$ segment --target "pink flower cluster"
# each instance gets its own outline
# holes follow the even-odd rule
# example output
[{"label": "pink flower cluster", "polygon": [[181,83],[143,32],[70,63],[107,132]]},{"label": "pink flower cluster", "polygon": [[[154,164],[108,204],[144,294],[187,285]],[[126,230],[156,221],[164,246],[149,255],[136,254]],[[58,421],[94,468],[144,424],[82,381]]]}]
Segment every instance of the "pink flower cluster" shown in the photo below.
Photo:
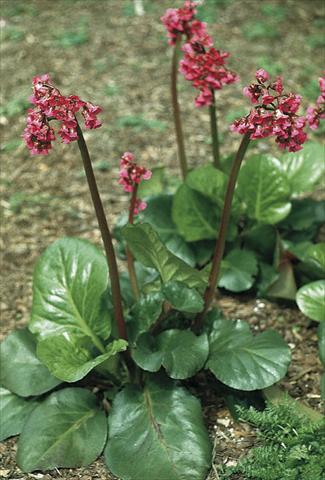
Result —
[{"label": "pink flower cluster", "polygon": [[192,21],[196,13],[196,3],[186,0],[184,4],[183,8],[171,8],[167,9],[163,17],[161,17],[161,20],[164,25],[166,29],[170,45],[175,45],[178,36],[183,34],[189,37],[192,35]]},{"label": "pink flower cluster", "polygon": [[184,56],[180,63],[180,72],[184,75],[185,79],[192,82],[192,86],[200,91],[199,95],[195,98],[195,105],[198,107],[211,105],[213,101],[213,91],[222,89],[224,85],[233,83],[238,80],[238,76],[229,70],[225,65],[225,61],[229,57],[229,53],[220,51],[210,46],[207,50],[204,45],[198,41],[192,41],[183,45]]},{"label": "pink flower cluster", "polygon": [[186,43],[182,48],[184,56],[180,63],[180,72],[184,75],[185,79],[191,81],[194,88],[200,91],[194,102],[197,107],[212,105],[213,100],[213,91],[221,89],[224,85],[232,83],[238,79],[237,75],[229,70],[225,65],[226,58],[229,58],[229,53],[222,52],[214,48],[212,39],[207,32],[205,23],[195,19],[196,11],[196,3],[189,1],[185,1],[183,8],[175,9],[168,9],[162,19],[167,30],[170,44],[175,45],[178,35],[185,35],[186,39]]},{"label": "pink flower cluster", "polygon": [[[135,190],[142,180],[148,180],[152,177],[152,172],[146,168],[138,166],[135,161],[135,158],[133,154],[129,152],[125,152],[121,158],[120,163],[119,181],[118,183],[124,187],[124,191],[132,193]],[[141,211],[145,209],[147,205],[145,202],[140,199],[136,198],[133,205],[133,214],[137,215]]]},{"label": "pink flower cluster", "polygon": [[248,115],[236,121],[231,125],[230,129],[241,134],[249,133],[251,139],[264,138],[275,135],[278,146],[282,149],[288,149],[291,153],[303,149],[302,144],[307,140],[307,135],[304,130],[306,122],[306,118],[296,115],[301,102],[301,96],[290,93],[288,94],[283,93],[282,79],[279,77],[273,82],[269,82],[269,75],[264,69],[259,69],[256,73],[256,82],[244,88],[244,93],[251,101],[255,106]]},{"label": "pink flower cluster", "polygon": [[84,119],[86,128],[92,129],[100,127],[102,123],[97,119],[97,115],[101,112],[101,108],[90,103],[81,100],[78,96],[72,95],[67,97],[62,95],[52,84],[48,74],[33,78],[33,94],[30,99],[35,106],[34,108],[28,110],[27,125],[24,131],[23,137],[27,146],[31,151],[32,154],[48,154],[49,149],[52,147],[51,142],[56,139],[53,128],[49,126],[49,121],[53,119],[60,121],[61,125],[58,134],[61,138],[63,143],[69,143],[78,139],[76,113],[80,110]]},{"label": "pink flower cluster", "polygon": [[319,123],[320,119],[325,119],[325,76],[319,78],[320,91],[321,93],[316,102],[316,107],[308,107],[306,117],[310,128],[315,130],[319,127]]}]

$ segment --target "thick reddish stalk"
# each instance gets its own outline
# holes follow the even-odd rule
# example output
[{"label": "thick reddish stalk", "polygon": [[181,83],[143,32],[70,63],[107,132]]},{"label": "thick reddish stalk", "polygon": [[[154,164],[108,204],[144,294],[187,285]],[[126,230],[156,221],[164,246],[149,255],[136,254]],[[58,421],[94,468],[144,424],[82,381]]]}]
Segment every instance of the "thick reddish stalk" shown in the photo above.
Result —
[{"label": "thick reddish stalk", "polygon": [[115,253],[112,241],[112,237],[109,229],[94,174],[88,149],[84,139],[82,131],[78,123],[77,122],[78,145],[81,155],[88,184],[97,218],[98,223],[102,238],[106,255],[111,283],[112,294],[115,318],[120,338],[127,340],[127,335],[125,323],[123,315],[122,303],[120,287],[119,277]]},{"label": "thick reddish stalk", "polygon": [[218,134],[217,115],[215,98],[215,94],[214,90],[211,90],[212,94],[212,103],[209,107],[210,121],[210,125],[212,142],[213,158],[213,164],[216,168],[221,169],[220,158],[219,141]]},{"label": "thick reddish stalk", "polygon": [[220,223],[220,229],[216,244],[207,288],[206,288],[204,296],[204,309],[197,316],[193,324],[194,331],[199,331],[202,326],[204,318],[213,300],[220,271],[221,262],[223,257],[228,226],[231,212],[231,208],[236,184],[241,164],[247,150],[250,140],[250,134],[248,133],[243,136],[239,149],[233,162],[228,182],[224,205]]},{"label": "thick reddish stalk", "polygon": [[182,129],[181,114],[178,99],[177,81],[178,75],[178,60],[181,44],[182,39],[181,34],[178,34],[173,50],[172,62],[171,77],[171,88],[172,102],[174,121],[178,153],[181,171],[183,179],[185,179],[187,174],[187,163],[185,151],[183,131]]},{"label": "thick reddish stalk", "polygon": [[[126,252],[128,269],[132,290],[137,301],[140,297],[140,292],[139,288],[136,274],[134,266],[134,258],[132,253],[128,247],[126,247]],[[130,204],[129,214],[128,221],[129,224],[133,224],[134,216],[134,210],[137,198],[138,184],[134,184]]]}]

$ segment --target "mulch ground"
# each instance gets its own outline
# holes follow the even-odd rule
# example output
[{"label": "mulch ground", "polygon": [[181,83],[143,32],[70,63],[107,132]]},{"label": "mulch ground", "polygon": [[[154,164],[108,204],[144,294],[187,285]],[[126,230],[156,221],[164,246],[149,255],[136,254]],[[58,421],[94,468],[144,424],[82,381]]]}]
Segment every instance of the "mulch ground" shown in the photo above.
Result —
[{"label": "mulch ground", "polygon": [[[2,165],[1,174],[1,242],[2,258],[1,308],[2,336],[27,324],[30,312],[32,272],[35,261],[48,244],[61,236],[76,236],[90,240],[100,245],[100,237],[76,145],[65,146],[57,142],[48,157],[31,157],[19,138],[24,127],[32,76],[48,72],[64,94],[75,94],[103,107],[103,128],[86,134],[103,200],[112,223],[127,207],[127,199],[117,184],[118,162],[121,153],[128,150],[134,152],[141,163],[149,167],[160,165],[168,166],[168,176],[173,177],[178,175],[169,93],[170,51],[159,19],[166,8],[182,3],[163,0],[145,1],[145,17],[134,16],[130,0],[56,0],[34,0],[27,2],[16,0],[1,0],[1,37],[2,106],[0,116]],[[270,0],[267,5],[285,7],[285,18],[275,20],[261,11],[261,4],[258,0],[224,1],[218,0],[214,23],[208,28],[220,48],[231,52],[231,66],[241,76],[241,83],[224,89],[218,97],[220,101],[219,117],[225,120],[220,126],[223,153],[230,153],[239,143],[238,137],[229,133],[228,124],[245,110],[247,103],[241,93],[242,87],[252,79],[256,68],[268,62],[284,76],[289,89],[308,93],[311,79],[317,79],[322,70],[322,50],[317,38],[324,13],[322,1]],[[222,296],[220,305],[228,316],[249,321],[254,330],[273,328],[280,332],[289,344],[292,352],[292,364],[281,385],[293,396],[320,410],[319,378],[321,369],[317,353],[316,326],[308,321],[296,308],[241,296]],[[233,422],[220,396],[208,385],[201,400],[215,447],[215,464],[235,462],[255,440],[249,428]],[[208,111],[195,109],[193,104],[194,94],[190,86],[181,81],[180,90],[189,163],[193,167],[210,159]],[[15,438],[0,444],[0,478],[15,479],[93,479],[112,480],[101,459],[87,468],[72,470],[59,469],[48,473],[23,474],[15,464]],[[265,35],[252,39],[248,33],[258,24],[264,25]],[[260,141],[253,147],[257,150],[276,152],[270,142]],[[208,480],[218,480],[213,468]]]}]

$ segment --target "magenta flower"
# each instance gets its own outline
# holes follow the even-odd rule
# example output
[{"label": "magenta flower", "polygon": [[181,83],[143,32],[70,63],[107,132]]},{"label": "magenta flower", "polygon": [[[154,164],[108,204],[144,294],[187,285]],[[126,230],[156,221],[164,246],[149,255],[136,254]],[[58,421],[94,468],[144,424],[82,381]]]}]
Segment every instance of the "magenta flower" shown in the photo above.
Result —
[{"label": "magenta flower", "polygon": [[312,106],[308,107],[306,116],[308,124],[311,129],[315,130],[319,127],[319,123],[321,119],[325,119],[325,76],[319,78],[319,82],[321,94],[318,98],[316,102],[316,106],[312,107]]},{"label": "magenta flower", "polygon": [[140,211],[145,209],[147,205],[144,201],[136,197],[137,188],[142,180],[149,180],[152,175],[151,171],[143,167],[138,166],[136,162],[133,154],[129,152],[125,152],[121,158],[120,162],[120,166],[119,179],[118,183],[123,186],[124,191],[131,193],[133,192],[135,195],[134,201],[131,203],[133,207],[133,214],[137,215]]},{"label": "magenta flower", "polygon": [[196,13],[196,3],[186,0],[184,4],[183,8],[171,8],[167,9],[163,17],[160,18],[167,31],[167,35],[169,40],[169,45],[175,45],[178,34],[185,35],[188,37],[191,36],[191,23]]},{"label": "magenta flower", "polygon": [[67,97],[62,95],[58,89],[53,86],[48,74],[33,78],[33,94],[30,99],[31,103],[36,106],[32,109],[28,109],[27,126],[24,131],[23,137],[27,146],[30,150],[32,154],[47,154],[52,147],[51,141],[55,140],[54,129],[48,125],[50,120],[58,120],[61,124],[58,134],[61,138],[63,143],[68,143],[78,140],[77,129],[77,121],[75,115],[80,110],[84,118],[86,128],[92,129],[100,127],[102,123],[97,119],[97,115],[101,112],[101,108],[90,103],[82,101],[78,96],[72,95]]},{"label": "magenta flower", "polygon": [[195,98],[195,105],[198,107],[211,105],[213,100],[213,91],[222,89],[224,85],[233,83],[238,80],[238,76],[229,70],[225,65],[226,60],[229,56],[229,52],[222,52],[212,47],[206,48],[201,43],[192,41],[183,45],[184,56],[180,63],[180,72],[184,75],[185,79],[192,82],[192,86],[200,91],[199,95]]},{"label": "magenta flower", "polygon": [[270,82],[266,83],[269,79],[269,75],[264,69],[259,69],[256,73],[256,82],[244,88],[243,92],[251,101],[256,106],[249,114],[233,123],[230,128],[231,130],[241,134],[249,133],[251,139],[265,138],[271,136],[275,136],[278,146],[282,149],[288,149],[291,153],[303,149],[302,144],[307,140],[307,135],[304,131],[306,120],[303,116],[296,115],[301,102],[301,96],[292,93],[284,94],[283,91],[282,79],[278,77],[275,82]]}]

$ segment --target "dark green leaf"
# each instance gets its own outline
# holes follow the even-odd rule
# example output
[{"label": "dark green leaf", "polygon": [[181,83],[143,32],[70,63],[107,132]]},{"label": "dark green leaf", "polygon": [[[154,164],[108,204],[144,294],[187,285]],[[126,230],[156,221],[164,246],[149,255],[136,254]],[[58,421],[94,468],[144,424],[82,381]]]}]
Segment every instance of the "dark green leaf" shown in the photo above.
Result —
[{"label": "dark green leaf", "polygon": [[99,337],[108,338],[110,331],[110,322],[108,311],[103,302],[103,295],[107,288],[108,278],[108,267],[104,256],[95,246],[84,240],[69,238],[64,238],[55,242],[43,253],[37,264],[34,272],[32,317],[30,324],[30,330],[41,338],[53,335],[59,335],[67,332],[80,337],[89,337],[95,346],[104,353],[101,341]]},{"label": "dark green leaf", "polygon": [[143,391],[134,386],[129,386],[116,396],[109,419],[109,437],[105,453],[105,459],[109,469],[116,475],[123,479],[142,480],[204,480],[211,463],[211,446],[207,431],[204,425],[199,401],[183,388],[177,387],[170,383],[163,384],[155,380],[149,380]]},{"label": "dark green leaf", "polygon": [[275,283],[279,276],[279,274],[275,269],[273,266],[263,262],[259,262],[259,273],[257,281],[257,288],[258,294],[259,296],[263,296],[267,295],[267,293],[271,285]]},{"label": "dark green leaf", "polygon": [[51,336],[39,341],[37,348],[37,354],[40,359],[56,377],[67,382],[75,382],[86,376],[90,371],[110,358],[120,352],[126,350],[128,343],[124,340],[115,340],[107,346],[104,353],[98,356],[94,356],[88,346],[83,344],[79,338],[66,332],[65,334]]},{"label": "dark green leaf", "polygon": [[135,303],[130,315],[130,319],[128,322],[128,331],[131,330],[132,336],[132,340],[135,340],[138,336],[140,334],[149,330],[149,329],[156,321],[161,314],[163,301],[163,296],[161,292],[153,292],[146,295],[142,295],[139,300]]},{"label": "dark green leaf", "polygon": [[24,424],[34,409],[38,404],[38,402],[34,400],[26,400],[17,396],[4,388],[0,387],[0,442],[11,436],[19,434],[22,430]]},{"label": "dark green leaf", "polygon": [[34,336],[26,329],[13,332],[7,336],[1,344],[0,355],[1,368],[0,371],[0,380],[1,384],[12,392],[20,396],[25,397],[39,395],[52,389],[62,382],[51,374],[46,366],[42,364],[36,355],[36,342]]},{"label": "dark green leaf", "polygon": [[201,194],[189,188],[186,184],[182,184],[178,189],[174,196],[172,212],[173,219],[181,236],[188,242],[196,241],[204,239],[215,239],[217,232],[218,220],[216,208],[215,204]]},{"label": "dark green leaf", "polygon": [[281,162],[282,164],[291,188],[291,193],[294,195],[313,191],[314,186],[322,179],[325,171],[324,154],[324,148],[321,143],[313,142],[308,142],[301,151],[293,153],[291,152],[281,156]]},{"label": "dark green leaf", "polygon": [[30,472],[36,470],[48,470],[59,467],[70,468],[89,465],[99,456],[103,449],[106,440],[107,430],[104,411],[99,410],[95,395],[85,389],[77,388],[68,388],[52,394],[33,411],[24,427],[18,443],[17,462],[20,468],[25,472]]},{"label": "dark green leaf", "polygon": [[[325,222],[325,201],[317,201],[310,198],[306,198],[304,199],[292,201],[292,209],[289,215],[280,225],[280,227],[288,230],[299,231],[302,235],[306,236],[307,233],[307,238],[299,239],[290,237],[289,239],[296,242],[307,240],[313,238],[317,230],[317,226]],[[307,228],[310,232],[306,232]]]},{"label": "dark green leaf", "polygon": [[222,262],[221,269],[221,275],[217,286],[223,287],[233,292],[239,292],[250,289],[254,283],[258,269],[256,257],[253,252],[246,250],[234,249],[226,256]]},{"label": "dark green leaf", "polygon": [[274,226],[270,225],[256,225],[249,230],[243,233],[243,237],[245,248],[252,250],[256,252],[264,259],[271,262],[273,261],[273,256],[275,247],[276,239],[276,230]]},{"label": "dark green leaf", "polygon": [[203,367],[207,359],[209,347],[206,334],[199,336],[194,335],[190,330],[184,330],[173,329],[164,331],[156,337],[146,334],[141,335],[132,353],[133,358],[138,365],[145,370],[155,372],[159,370],[163,365],[169,376],[175,379],[183,379],[191,377]]},{"label": "dark green leaf", "polygon": [[170,281],[179,281],[184,283],[189,287],[199,288],[205,286],[205,281],[203,275],[198,271],[188,265],[169,251],[165,246],[151,226],[147,224],[139,225],[127,225],[123,230],[123,235],[127,242],[130,249],[137,260],[147,267],[155,268],[160,274],[162,282],[166,283]]},{"label": "dark green leaf", "polygon": [[238,194],[247,206],[247,213],[249,217],[263,223],[270,224],[274,224],[279,222],[289,214],[291,207],[289,200],[290,188],[287,180],[284,174],[281,163],[273,157],[260,155],[256,155],[247,159],[239,174],[238,185]]},{"label": "dark green leaf", "polygon": [[146,200],[147,206],[145,210],[141,214],[143,221],[150,224],[160,236],[165,235],[173,235],[177,234],[177,229],[175,224],[172,219],[172,206],[173,196],[168,194],[163,194],[151,197]]},{"label": "dark green leaf", "polygon": [[184,312],[192,313],[196,313],[202,311],[204,306],[204,302],[200,294],[194,289],[189,288],[185,285],[179,282],[169,282],[163,286],[162,291],[163,294],[168,303],[170,303],[174,309]]},{"label": "dark green leaf", "polygon": [[247,391],[265,388],[273,384],[282,378],[286,373],[291,357],[289,348],[280,335],[274,331],[266,331],[255,336],[253,336],[247,323],[242,321],[216,320],[213,325],[213,329],[210,335],[210,353],[207,366],[220,381],[233,388]]},{"label": "dark green leaf", "polygon": [[312,319],[320,322],[325,320],[325,280],[319,280],[305,285],[298,290],[296,299],[299,309],[308,317]]},{"label": "dark green leaf", "polygon": [[290,261],[285,260],[277,267],[276,271],[278,275],[274,283],[271,284],[266,292],[267,296],[289,300],[295,300],[297,292],[297,288],[294,274],[293,265]]},{"label": "dark green leaf", "polygon": [[323,271],[324,274],[325,272],[325,242],[324,242],[313,245],[311,245],[308,249],[305,256],[305,260],[314,264],[318,269]]},{"label": "dark green leaf", "polygon": [[321,395],[322,400],[325,400],[325,373],[324,371],[321,377],[320,387]]}]

